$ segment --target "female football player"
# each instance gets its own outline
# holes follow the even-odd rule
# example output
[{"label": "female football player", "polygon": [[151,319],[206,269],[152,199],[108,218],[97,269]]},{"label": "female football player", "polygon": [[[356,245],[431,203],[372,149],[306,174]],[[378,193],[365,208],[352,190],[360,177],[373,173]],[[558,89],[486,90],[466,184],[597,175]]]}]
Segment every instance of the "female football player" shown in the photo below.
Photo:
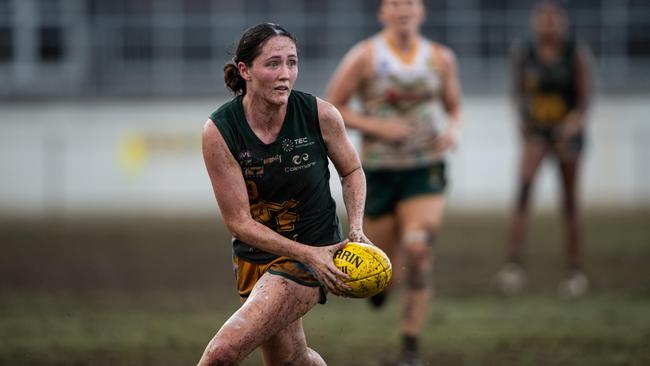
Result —
[{"label": "female football player", "polygon": [[[396,269],[400,268],[400,251],[402,252],[406,286],[402,300],[401,330],[403,346],[400,362],[405,365],[419,364],[418,339],[424,326],[432,292],[432,247],[441,224],[445,202],[444,193],[447,180],[444,153],[456,145],[460,120],[460,90],[454,53],[449,48],[421,36],[420,29],[425,17],[424,4],[419,0],[382,0],[377,16],[383,25],[382,31],[354,46],[347,54],[332,77],[327,97],[342,113],[346,126],[360,131],[362,135],[362,160],[368,187],[364,226],[369,238],[374,241],[387,253]],[[446,114],[446,128],[440,130],[435,124],[435,109],[440,101]],[[347,105],[354,96],[359,96],[363,111],[355,111]],[[384,302],[386,292],[371,299],[377,307]]]},{"label": "female football player", "polygon": [[307,346],[301,319],[315,304],[325,302],[326,291],[341,295],[346,286],[342,280],[348,276],[333,265],[333,254],[345,244],[329,185],[328,158],[332,161],[341,178],[344,199],[350,223],[349,241],[369,242],[362,232],[363,208],[366,190],[364,174],[358,157],[346,134],[341,114],[332,105],[311,95],[292,89],[298,74],[298,52],[295,37],[278,25],[268,23],[251,27],[241,37],[233,60],[224,67],[225,84],[236,95],[211,115],[205,125],[203,133],[203,156],[223,219],[233,236],[234,260],[238,290],[243,302],[242,306],[230,317],[207,345],[199,365],[237,365],[259,345],[267,365],[326,365],[320,355]]},{"label": "female football player", "polygon": [[541,1],[532,11],[531,24],[534,36],[532,40],[514,49],[513,55],[514,87],[514,97],[517,108],[522,147],[517,198],[510,224],[507,262],[497,274],[497,280],[503,292],[512,293],[519,291],[525,283],[525,274],[523,264],[523,253],[531,190],[537,171],[545,157],[553,155],[558,163],[563,191],[563,218],[566,229],[566,276],[559,286],[561,294],[572,296],[582,295],[588,289],[588,281],[582,270],[582,239],[578,199],[578,176],[584,139],[585,115],[589,104],[591,84],[587,51],[585,46],[577,42],[567,34],[568,20],[565,10],[554,1]]}]

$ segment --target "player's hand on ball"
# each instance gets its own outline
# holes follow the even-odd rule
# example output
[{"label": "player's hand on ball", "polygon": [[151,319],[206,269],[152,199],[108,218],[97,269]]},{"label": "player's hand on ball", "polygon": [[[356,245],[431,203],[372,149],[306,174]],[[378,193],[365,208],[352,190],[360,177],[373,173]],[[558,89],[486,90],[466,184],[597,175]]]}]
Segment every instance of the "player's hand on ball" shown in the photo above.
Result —
[{"label": "player's hand on ball", "polygon": [[345,292],[351,288],[343,281],[349,279],[348,275],[337,268],[332,259],[336,253],[347,244],[347,240],[340,243],[332,245],[320,247],[315,247],[309,246],[305,248],[309,251],[308,257],[304,261],[315,273],[321,283],[332,293],[338,296],[346,296]]},{"label": "player's hand on ball", "polygon": [[349,241],[352,242],[364,243],[374,245],[367,237],[363,232],[361,228],[351,228],[349,232],[348,237]]},{"label": "player's hand on ball", "polygon": [[369,244],[354,242],[350,242],[334,255],[333,262],[341,271],[349,275],[344,281],[348,288],[341,288],[345,297],[363,298],[370,297],[382,291],[388,284],[392,276],[392,265],[387,255],[378,247]]}]

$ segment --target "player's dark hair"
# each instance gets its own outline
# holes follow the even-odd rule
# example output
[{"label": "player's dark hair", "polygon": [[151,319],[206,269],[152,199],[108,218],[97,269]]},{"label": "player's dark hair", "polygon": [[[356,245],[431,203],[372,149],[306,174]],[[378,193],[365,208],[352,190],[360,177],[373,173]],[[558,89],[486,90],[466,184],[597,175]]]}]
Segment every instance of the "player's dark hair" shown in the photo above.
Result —
[{"label": "player's dark hair", "polygon": [[246,66],[250,67],[255,59],[261,52],[262,47],[269,38],[276,36],[284,36],[289,38],[297,45],[297,41],[295,36],[279,25],[272,23],[262,23],[249,28],[242,35],[237,45],[232,62],[228,62],[224,67],[224,81],[227,88],[235,95],[242,95],[246,94],[246,82],[240,74],[236,64],[243,62]]}]

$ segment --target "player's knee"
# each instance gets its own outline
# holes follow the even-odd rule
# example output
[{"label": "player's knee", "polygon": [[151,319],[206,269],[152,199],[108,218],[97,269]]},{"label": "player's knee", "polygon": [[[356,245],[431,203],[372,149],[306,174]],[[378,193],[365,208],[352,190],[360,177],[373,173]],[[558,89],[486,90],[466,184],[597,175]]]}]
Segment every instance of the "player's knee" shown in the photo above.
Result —
[{"label": "player's knee", "polygon": [[576,204],[574,200],[570,199],[566,199],[563,206],[564,214],[568,216],[574,215],[576,212]]},{"label": "player's knee", "polygon": [[526,207],[529,201],[530,194],[532,183],[530,180],[524,180],[520,185],[518,194],[517,203],[517,208],[522,209]]},{"label": "player's knee", "polygon": [[308,347],[304,349],[305,350],[296,356],[299,356],[290,361],[292,362],[281,364],[284,366],[291,366],[314,365],[326,365],[324,361],[320,355],[315,351]]},{"label": "player's knee", "polygon": [[414,290],[420,290],[429,287],[430,281],[430,270],[432,266],[432,247],[435,240],[435,231],[429,227],[425,229],[412,230],[405,233],[403,237],[403,248],[407,261],[407,266],[406,283],[408,288]]},{"label": "player's knee", "polygon": [[430,270],[430,266],[426,265],[415,265],[417,266],[412,266],[408,269],[407,278],[407,285],[409,289],[414,290],[420,290],[425,289],[429,287],[431,281]]},{"label": "player's knee", "polygon": [[403,244],[402,249],[406,255],[407,263],[410,266],[418,265],[421,262],[426,261],[430,258],[432,249],[435,239],[434,231],[431,229],[419,229],[417,230],[412,230],[405,233],[402,239]]},{"label": "player's knee", "polygon": [[221,344],[216,344],[205,351],[201,360],[199,363],[200,366],[231,366],[239,364],[239,352],[233,347],[227,345]]},{"label": "player's knee", "polygon": [[424,228],[420,229],[409,230],[405,233],[402,238],[402,242],[404,246],[406,251],[420,251],[427,247],[431,247],[434,243],[435,239],[435,230],[431,228]]},{"label": "player's knee", "polygon": [[316,361],[323,359],[317,354],[318,353],[307,347],[306,348],[289,352],[276,353],[273,358],[271,363],[274,365],[288,366],[292,366],[313,365],[320,364]]},{"label": "player's knee", "polygon": [[294,354],[278,354],[280,353],[276,354],[272,357],[266,361],[270,361],[270,364],[274,365],[289,366],[298,365],[298,360],[299,362],[300,357],[296,357],[296,355]]}]

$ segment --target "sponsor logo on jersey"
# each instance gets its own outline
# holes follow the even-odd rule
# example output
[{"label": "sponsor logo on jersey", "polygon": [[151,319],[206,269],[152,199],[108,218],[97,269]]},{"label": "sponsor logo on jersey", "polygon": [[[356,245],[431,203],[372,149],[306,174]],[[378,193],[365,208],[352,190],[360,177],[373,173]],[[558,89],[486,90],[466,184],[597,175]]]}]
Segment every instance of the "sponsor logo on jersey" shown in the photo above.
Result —
[{"label": "sponsor logo on jersey", "polygon": [[298,138],[294,139],[294,143],[296,148],[301,148],[313,145],[315,143],[314,141],[310,141],[309,137],[300,137],[302,138]]},{"label": "sponsor logo on jersey", "polygon": [[252,154],[251,151],[246,150],[242,150],[244,151],[239,152],[238,156],[238,160],[242,161],[240,160],[248,159],[252,158]]},{"label": "sponsor logo on jersey", "polygon": [[316,165],[316,162],[311,162],[306,164],[292,167],[285,167],[285,172],[289,173],[290,172],[294,172],[307,169],[312,167]]},{"label": "sponsor logo on jersey", "polygon": [[262,166],[252,166],[248,167],[245,167],[243,170],[244,176],[248,178],[255,177],[260,177],[264,175],[264,167]]},{"label": "sponsor logo on jersey", "polygon": [[291,152],[294,148],[295,145],[293,140],[291,139],[286,138],[282,140],[282,149],[286,152]]},{"label": "sponsor logo on jersey", "polygon": [[309,137],[301,137],[293,139],[286,138],[282,140],[282,147],[285,152],[289,152],[293,151],[294,148],[301,148],[313,145],[316,142],[312,141],[311,141]]},{"label": "sponsor logo on jersey", "polygon": [[309,155],[306,153],[304,153],[300,155],[294,155],[292,159],[292,162],[296,165],[302,164],[300,163],[303,162],[307,162],[309,159]]},{"label": "sponsor logo on jersey", "polygon": [[271,164],[276,162],[281,163],[282,159],[281,155],[279,154],[276,155],[271,157],[269,157],[264,159],[263,162],[264,165]]},{"label": "sponsor logo on jersey", "polygon": [[284,171],[288,173],[290,172],[294,172],[310,168],[316,165],[316,162],[313,161],[309,162],[309,154],[304,153],[299,155],[298,154],[293,156],[292,161],[295,166],[291,166],[285,167]]}]

